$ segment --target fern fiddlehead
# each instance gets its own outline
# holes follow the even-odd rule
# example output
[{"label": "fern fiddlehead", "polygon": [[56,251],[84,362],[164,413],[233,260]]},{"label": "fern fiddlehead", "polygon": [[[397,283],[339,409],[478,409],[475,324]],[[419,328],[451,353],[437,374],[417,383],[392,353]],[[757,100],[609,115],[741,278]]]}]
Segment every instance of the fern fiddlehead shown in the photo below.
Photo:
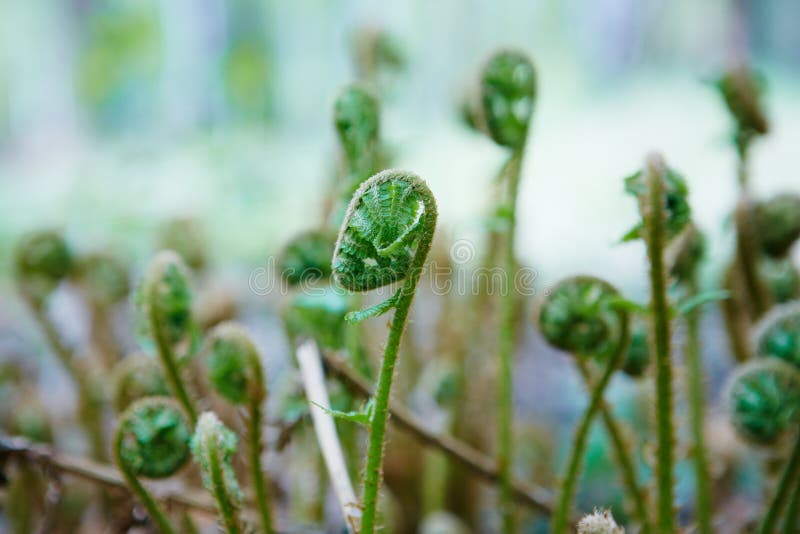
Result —
[{"label": "fern fiddlehead", "polygon": [[175,532],[162,508],[139,480],[139,477],[157,479],[169,477],[177,472],[190,457],[189,445],[191,434],[189,423],[181,408],[171,399],[164,397],[149,397],[137,401],[130,405],[121,416],[115,433],[113,450],[116,462],[126,481],[133,491],[142,502],[159,530],[164,534],[171,534]]},{"label": "fern fiddlehead", "polygon": [[363,498],[362,534],[371,534],[375,529],[378,493],[381,482],[384,444],[391,388],[400,342],[423,265],[430,249],[437,218],[436,202],[427,185],[416,175],[404,171],[388,170],[374,176],[362,184],[351,200],[336,244],[332,265],[335,281],[350,291],[364,292],[403,280],[403,284],[391,298],[369,309],[349,314],[351,321],[379,315],[393,309],[394,313],[380,368],[374,402],[369,419],[369,439],[363,485]]},{"label": "fern fiddlehead", "polygon": [[263,473],[261,458],[263,447],[262,431],[263,413],[262,407],[266,397],[264,374],[259,353],[251,339],[241,327],[233,323],[223,323],[213,330],[208,341],[209,347],[208,365],[211,382],[218,393],[234,404],[246,406],[248,411],[247,424],[247,431],[249,462],[252,483],[255,490],[257,506],[263,531],[270,534],[274,531],[271,504],[269,499],[268,486]]},{"label": "fern fiddlehead", "polygon": [[[635,468],[617,423],[605,405],[603,398],[604,392],[613,374],[622,364],[627,354],[630,335],[628,313],[620,305],[621,297],[615,288],[603,280],[586,276],[578,276],[562,280],[550,293],[539,309],[538,326],[546,340],[555,347],[575,355],[580,370],[591,392],[589,404],[576,430],[552,523],[552,531],[556,533],[566,532],[572,500],[577,482],[591,424],[596,414],[600,412],[610,435],[621,470],[623,482],[634,503],[637,517],[644,531],[649,531],[649,522],[643,497],[636,481]],[[605,369],[596,383],[592,383],[584,359],[593,359],[605,364]]]},{"label": "fern fiddlehead", "polygon": [[[800,421],[800,327],[800,306],[797,301],[777,307],[764,317],[756,329],[754,339],[755,350],[761,358],[742,368],[732,379],[728,390],[729,408],[734,425],[747,440],[771,447],[788,439],[795,439],[795,444],[784,468],[773,497],[762,521],[760,529],[761,534],[771,533],[777,528],[783,508],[798,485],[798,476],[800,472],[800,433],[797,426]],[[787,524],[791,522],[792,506],[786,519]]]},{"label": "fern fiddlehead", "polygon": [[[513,281],[516,268],[514,249],[516,222],[516,208],[523,153],[527,141],[530,122],[536,96],[536,73],[532,63],[524,54],[512,51],[500,51],[491,57],[481,72],[473,120],[498,145],[508,148],[511,152],[501,174],[505,181],[505,190],[501,206],[498,211],[504,213],[503,258],[503,268],[508,278]],[[514,518],[512,498],[512,428],[513,416],[512,357],[515,334],[514,330],[515,292],[510,289],[502,296],[497,350],[499,367],[498,388],[498,436],[497,459],[501,477],[500,494],[500,507],[503,532],[508,533],[514,531]]]},{"label": "fern fiddlehead", "polygon": [[232,463],[232,458],[237,449],[237,439],[235,434],[223,424],[213,412],[204,412],[198,420],[195,432],[191,439],[191,451],[201,471],[204,486],[214,497],[223,526],[228,534],[238,534],[245,531],[239,515],[239,510],[243,501],[243,497]]},{"label": "fern fiddlehead", "polygon": [[148,272],[137,293],[137,301],[145,334],[153,340],[170,389],[193,423],[197,421],[197,410],[183,380],[181,367],[175,353],[175,347],[181,342],[185,342],[190,335],[191,323],[191,293],[189,285],[187,268],[181,258],[174,251],[162,251],[151,262]]},{"label": "fern fiddlehead", "polygon": [[656,369],[656,400],[657,448],[656,471],[657,507],[656,531],[666,533],[675,531],[673,500],[674,435],[671,348],[671,314],[667,291],[668,270],[664,255],[668,241],[679,234],[690,220],[691,212],[687,199],[688,190],[684,180],[680,175],[667,167],[660,155],[651,154],[646,161],[644,170],[626,179],[626,190],[637,197],[642,221],[627,237],[640,237],[644,240],[650,267],[649,272],[651,295],[650,311],[651,319],[651,333]]}]

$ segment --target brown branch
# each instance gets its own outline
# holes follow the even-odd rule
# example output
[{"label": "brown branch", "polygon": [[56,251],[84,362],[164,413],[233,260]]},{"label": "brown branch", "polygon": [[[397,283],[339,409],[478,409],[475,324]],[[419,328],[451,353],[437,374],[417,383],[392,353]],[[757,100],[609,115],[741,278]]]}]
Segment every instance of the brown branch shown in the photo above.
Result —
[{"label": "brown branch", "polygon": [[[481,478],[490,483],[499,483],[499,473],[495,462],[487,455],[473,448],[467,444],[451,436],[426,429],[423,423],[401,403],[391,400],[389,409],[391,416],[390,421],[426,445],[440,450]],[[364,396],[371,396],[373,389],[372,385],[341,358],[323,352],[323,358],[327,368],[355,392]],[[512,486],[515,499],[547,514],[553,513],[553,497],[550,491],[541,487],[515,480]]]}]

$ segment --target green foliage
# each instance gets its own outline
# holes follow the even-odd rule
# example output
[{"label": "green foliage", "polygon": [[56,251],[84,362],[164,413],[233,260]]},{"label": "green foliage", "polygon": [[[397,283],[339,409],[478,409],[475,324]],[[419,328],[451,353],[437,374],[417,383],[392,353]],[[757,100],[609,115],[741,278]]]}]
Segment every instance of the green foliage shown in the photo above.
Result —
[{"label": "green foliage", "polygon": [[538,325],[545,339],[553,346],[580,356],[606,357],[617,349],[622,328],[622,323],[628,320],[627,315],[617,304],[620,295],[615,288],[603,280],[586,276],[579,276],[565,279],[555,286],[541,305],[538,317]]},{"label": "green foliage", "polygon": [[185,464],[189,457],[189,442],[191,438],[191,432],[188,420],[178,405],[171,399],[164,397],[149,397],[137,401],[130,405],[120,417],[117,430],[116,448],[119,461],[124,464],[126,470],[137,476],[149,478],[164,478],[173,475]]},{"label": "green foliage", "polygon": [[782,257],[786,255],[792,246],[800,237],[800,195],[787,193],[756,204],[754,215],[754,222],[756,226],[756,232],[764,253],[773,257]]},{"label": "green foliage", "polygon": [[216,327],[210,335],[208,343],[209,347],[209,355],[207,361],[210,380],[215,390],[221,395],[234,404],[244,404],[249,401],[263,400],[265,393],[263,379],[263,373],[259,353],[253,342],[241,327],[233,323],[225,323]]},{"label": "green foliage", "polygon": [[430,208],[426,202],[427,187],[417,176],[392,171],[384,171],[363,184],[355,194],[349,207],[337,241],[332,264],[335,280],[342,286],[352,291],[368,291],[403,279],[409,274],[415,246],[423,235],[432,233],[433,229],[425,222],[431,219]]},{"label": "green foliage", "polygon": [[168,386],[161,367],[155,359],[145,354],[138,353],[127,356],[116,365],[113,371],[113,382],[112,403],[118,412],[125,410],[131,403],[142,398],[154,396],[169,396]]},{"label": "green foliage", "polygon": [[50,294],[71,271],[73,264],[72,254],[64,238],[59,232],[44,230],[31,233],[23,237],[16,247],[14,263],[16,279],[21,291],[36,302],[40,301]]},{"label": "green foliage", "polygon": [[481,116],[488,135],[499,145],[514,149],[521,149],[525,143],[536,96],[536,73],[532,63],[523,53],[502,50],[491,58],[482,71],[480,83]]},{"label": "green foliage", "polygon": [[89,300],[96,305],[109,306],[125,299],[130,289],[129,276],[126,266],[121,259],[108,253],[96,252],[79,258],[77,262],[76,275]]},{"label": "green foliage", "polygon": [[[666,236],[668,240],[675,238],[684,230],[691,219],[691,210],[688,200],[688,187],[683,176],[669,168],[665,168],[663,177],[664,183],[664,189],[666,197],[665,202],[667,215],[665,224]],[[640,200],[646,194],[645,171],[639,171],[625,179],[625,191]],[[641,222],[623,237],[623,242],[643,238],[644,223]],[[687,253],[691,259],[691,246]]]},{"label": "green foliage", "polygon": [[291,287],[305,282],[315,282],[329,277],[331,273],[331,265],[335,236],[323,231],[311,231],[300,235],[290,241],[285,247],[278,264],[278,269],[282,278],[288,282]]},{"label": "green foliage", "polygon": [[776,445],[788,432],[796,430],[800,416],[800,372],[795,367],[774,358],[763,358],[745,365],[733,376],[728,386],[726,398],[731,421],[741,436],[749,441],[762,445]]},{"label": "green foliage", "polygon": [[800,369],[800,302],[795,301],[775,307],[760,322],[755,331],[754,339],[756,352],[762,356],[778,358],[792,364]]}]

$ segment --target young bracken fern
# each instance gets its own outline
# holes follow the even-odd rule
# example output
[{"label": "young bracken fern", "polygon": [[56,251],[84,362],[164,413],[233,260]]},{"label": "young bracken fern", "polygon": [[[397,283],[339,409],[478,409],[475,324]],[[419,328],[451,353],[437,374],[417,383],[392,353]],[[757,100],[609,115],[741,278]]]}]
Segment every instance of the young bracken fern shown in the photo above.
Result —
[{"label": "young bracken fern", "polygon": [[363,501],[362,534],[371,534],[376,529],[376,513],[378,494],[381,483],[384,445],[391,388],[400,342],[422,268],[430,248],[437,220],[437,209],[435,200],[427,185],[416,175],[404,171],[388,170],[374,176],[361,185],[351,201],[336,244],[332,265],[335,279],[338,284],[351,291],[364,292],[404,280],[400,288],[388,299],[373,307],[347,315],[352,322],[385,313],[393,309],[394,313],[380,368],[376,392],[365,417],[369,427],[369,438],[362,496]]}]

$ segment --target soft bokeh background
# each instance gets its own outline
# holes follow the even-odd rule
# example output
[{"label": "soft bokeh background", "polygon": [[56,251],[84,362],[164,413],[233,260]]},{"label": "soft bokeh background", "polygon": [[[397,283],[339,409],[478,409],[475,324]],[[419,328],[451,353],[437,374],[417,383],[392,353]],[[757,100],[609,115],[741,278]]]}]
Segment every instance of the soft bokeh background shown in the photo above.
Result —
[{"label": "soft bokeh background", "polygon": [[[486,189],[504,156],[488,139],[465,129],[458,119],[457,105],[484,58],[498,47],[512,46],[528,52],[537,65],[540,88],[522,182],[517,248],[523,261],[537,269],[539,288],[577,271],[601,275],[641,300],[646,288],[642,244],[616,244],[636,218],[634,202],[622,193],[622,178],[638,167],[647,151],[658,148],[688,179],[697,222],[710,237],[711,253],[705,284],[711,286],[732,245],[728,217],[736,196],[730,121],[710,81],[730,63],[749,57],[768,80],[767,102],[773,130],[752,152],[753,183],[757,195],[799,188],[797,163],[800,128],[800,3],[795,0],[536,0],[371,2],[367,1],[79,0],[2,1],[0,5],[0,327],[11,337],[23,337],[24,311],[14,297],[8,259],[14,240],[25,231],[44,226],[62,228],[79,249],[113,246],[139,271],[155,249],[155,230],[175,215],[196,216],[208,238],[214,264],[234,292],[256,309],[265,301],[248,289],[249,273],[266,264],[288,238],[317,224],[324,192],[336,165],[337,150],[330,109],[337,91],[356,76],[351,43],[354,32],[369,26],[381,27],[397,40],[407,64],[384,85],[382,135],[395,153],[395,166],[415,171],[429,181],[442,209],[440,232],[452,239],[480,240],[483,218],[489,207]],[[517,387],[522,416],[562,424],[566,436],[583,401],[573,372],[559,356],[521,351]],[[714,385],[727,367],[724,341],[717,335],[708,343]],[[623,397],[629,384],[617,383],[615,391]],[[541,345],[526,337],[525,347]],[[713,315],[708,330],[718,331]]]}]

